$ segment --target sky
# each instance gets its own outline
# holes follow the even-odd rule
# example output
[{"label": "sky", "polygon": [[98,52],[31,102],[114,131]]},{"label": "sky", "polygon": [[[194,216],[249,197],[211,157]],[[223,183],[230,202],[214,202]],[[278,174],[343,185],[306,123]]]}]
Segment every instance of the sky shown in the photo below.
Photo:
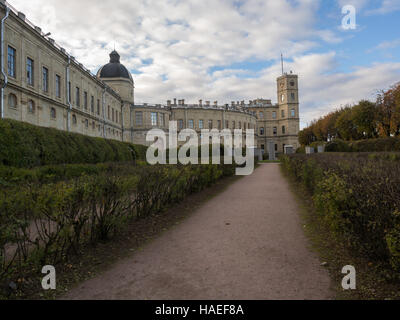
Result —
[{"label": "sky", "polygon": [[[400,0],[100,0],[10,0],[9,3],[45,32],[51,32],[51,37],[94,73],[109,60],[109,54],[115,47],[121,56],[121,62],[131,71],[135,84],[135,103],[163,103],[174,98],[183,99],[188,103],[196,103],[201,99],[205,101],[218,101],[221,105],[233,101],[252,100],[263,97],[277,103],[276,78],[281,75],[281,52],[284,57],[284,70],[299,75],[299,90],[301,125],[302,129],[313,120],[344,105],[357,103],[361,99],[374,100],[378,91],[386,89],[400,81]],[[342,7],[352,5],[355,9],[356,24],[354,29],[343,29],[342,20],[348,12],[342,13]]]}]

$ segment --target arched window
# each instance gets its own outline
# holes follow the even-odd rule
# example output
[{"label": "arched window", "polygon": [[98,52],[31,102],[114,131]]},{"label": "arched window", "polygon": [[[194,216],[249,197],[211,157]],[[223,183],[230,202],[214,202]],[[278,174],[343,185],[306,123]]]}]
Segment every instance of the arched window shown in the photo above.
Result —
[{"label": "arched window", "polygon": [[73,115],[72,116],[72,122],[75,126],[77,123],[77,118],[75,114]]},{"label": "arched window", "polygon": [[8,104],[10,108],[17,108],[17,99],[16,95],[15,95],[11,93],[10,93],[8,97]]},{"label": "arched window", "polygon": [[56,119],[56,110],[53,106],[50,110],[50,115],[52,119]]},{"label": "arched window", "polygon": [[28,103],[28,112],[31,113],[35,113],[35,104],[33,100],[29,100]]}]

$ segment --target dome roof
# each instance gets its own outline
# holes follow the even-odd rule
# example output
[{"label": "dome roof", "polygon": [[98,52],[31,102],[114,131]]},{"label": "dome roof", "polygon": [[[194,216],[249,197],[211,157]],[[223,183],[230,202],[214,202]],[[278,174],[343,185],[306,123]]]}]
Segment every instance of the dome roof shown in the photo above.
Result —
[{"label": "dome roof", "polygon": [[110,53],[110,62],[98,70],[97,76],[100,78],[125,78],[130,80],[133,81],[132,78],[131,74],[127,69],[125,66],[120,63],[120,56],[114,49],[114,51]]}]

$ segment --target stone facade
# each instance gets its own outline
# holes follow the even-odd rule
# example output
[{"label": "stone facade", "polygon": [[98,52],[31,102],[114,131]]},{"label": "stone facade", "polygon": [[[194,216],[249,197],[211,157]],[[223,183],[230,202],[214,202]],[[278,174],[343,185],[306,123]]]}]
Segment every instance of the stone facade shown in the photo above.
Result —
[{"label": "stone facade", "polygon": [[[146,132],[156,127],[168,131],[169,121],[177,121],[178,129],[191,128],[199,132],[203,129],[254,129],[257,137],[257,147],[266,151],[271,140],[276,146],[277,152],[283,152],[285,145],[298,146],[299,117],[298,80],[296,75],[284,75],[278,78],[278,104],[272,105],[270,100],[259,99],[245,103],[233,102],[229,105],[219,106],[217,102],[211,103],[200,100],[198,104],[186,104],[184,100],[170,101],[162,105],[135,104],[134,95],[134,80],[130,77],[102,77],[100,72],[95,76],[46,35],[40,29],[29,22],[23,14],[11,7],[8,18],[4,22],[3,70],[7,77],[1,76],[1,82],[4,87],[2,108],[4,117],[26,122],[39,126],[50,127],[97,137],[120,140],[140,144],[146,144]],[[5,1],[0,0],[0,17],[4,17],[9,6]]]}]

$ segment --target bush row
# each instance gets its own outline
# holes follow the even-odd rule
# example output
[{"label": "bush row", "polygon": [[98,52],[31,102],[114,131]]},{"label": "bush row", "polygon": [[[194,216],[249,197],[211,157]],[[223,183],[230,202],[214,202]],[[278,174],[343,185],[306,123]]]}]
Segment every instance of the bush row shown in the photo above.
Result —
[{"label": "bush row", "polygon": [[312,197],[318,213],[329,226],[333,233],[341,239],[345,239],[348,245],[371,258],[384,263],[390,263],[394,270],[400,271],[400,167],[398,161],[392,161],[390,155],[359,154],[359,156],[348,154],[318,154],[307,156],[300,154],[282,157],[283,168],[298,181],[304,185]]},{"label": "bush row", "polygon": [[91,137],[79,134],[62,131],[55,129],[35,126],[30,124],[9,119],[0,120],[0,165],[24,168],[29,168],[46,165],[63,164],[86,163],[92,164],[96,163],[141,160],[145,160],[146,147],[107,139]]},{"label": "bush row", "polygon": [[117,170],[103,171],[95,175],[83,176],[66,181],[45,184],[38,187],[37,183],[28,183],[22,187],[18,186],[0,189],[0,280],[11,274],[16,274],[28,266],[39,267],[48,264],[53,265],[68,258],[72,254],[78,253],[82,245],[108,239],[121,230],[130,219],[143,218],[181,200],[188,195],[212,184],[221,177],[233,175],[235,171],[234,165],[194,165],[182,166],[176,165],[142,166],[120,165]]},{"label": "bush row", "polygon": [[389,138],[370,139],[348,142],[339,139],[335,139],[334,141],[327,143],[325,151],[328,152],[400,152],[400,139],[395,137],[387,137]]}]

